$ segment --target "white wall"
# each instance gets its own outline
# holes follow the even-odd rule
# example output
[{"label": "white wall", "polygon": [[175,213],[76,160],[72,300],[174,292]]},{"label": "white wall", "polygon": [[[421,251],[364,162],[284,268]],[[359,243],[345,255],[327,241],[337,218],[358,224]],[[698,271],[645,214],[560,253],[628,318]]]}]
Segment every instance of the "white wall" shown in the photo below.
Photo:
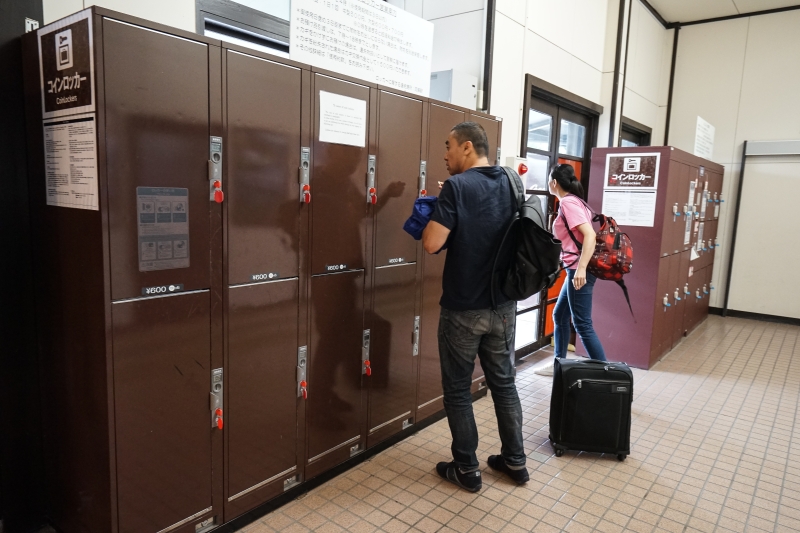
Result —
[{"label": "white wall", "polygon": [[521,138],[525,75],[530,74],[602,106],[605,112],[601,118],[597,144],[603,146],[608,137],[608,115],[611,105],[619,0],[498,0],[495,31],[490,112],[503,118],[503,135],[502,158],[518,154]]},{"label": "white wall", "polygon": [[623,115],[652,129],[651,145],[663,145],[668,97],[669,81],[674,34],[674,30],[666,30],[639,0],[633,0],[631,10],[629,45],[627,57],[627,73],[625,77],[625,90],[623,106]]},{"label": "white wall", "polygon": [[[722,246],[715,262],[713,278],[716,289],[711,298],[711,306],[722,307],[730,252],[732,227],[743,142],[747,140],[769,140],[800,139],[800,31],[800,12],[795,11],[686,27],[680,31],[669,143],[688,152],[693,152],[697,115],[716,126],[713,161],[725,166],[724,195],[718,232]],[[800,260],[797,247],[788,244],[797,241],[790,226],[777,230],[769,220],[781,214],[778,205],[782,198],[800,198],[800,157],[793,160],[764,159],[747,164],[746,175],[747,193],[751,197],[742,205],[729,308],[785,316],[800,316],[800,284],[781,280]],[[758,268],[747,262],[748,257],[758,262]],[[794,306],[791,315],[787,305]],[[784,206],[796,212],[796,207]]]},{"label": "white wall", "polygon": [[195,11],[195,0],[43,0],[44,24],[49,23],[86,8],[96,5],[188,31],[194,32],[196,28]]}]

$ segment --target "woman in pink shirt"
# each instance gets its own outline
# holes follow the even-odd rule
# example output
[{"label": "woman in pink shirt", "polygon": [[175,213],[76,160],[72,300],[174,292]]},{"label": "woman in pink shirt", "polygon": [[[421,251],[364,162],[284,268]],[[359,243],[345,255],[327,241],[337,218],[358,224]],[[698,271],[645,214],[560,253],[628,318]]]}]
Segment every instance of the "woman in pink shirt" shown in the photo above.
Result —
[{"label": "woman in pink shirt", "polygon": [[[592,308],[592,293],[596,278],[585,270],[595,249],[596,235],[591,223],[592,213],[582,199],[584,193],[583,188],[575,175],[573,167],[568,164],[558,164],[551,171],[549,185],[550,192],[559,198],[559,213],[553,224],[553,233],[562,243],[562,260],[567,270],[567,276],[553,310],[555,357],[566,358],[570,334],[570,317],[591,359],[606,361],[606,355],[593,327],[591,314]],[[542,375],[553,375],[553,363],[535,373]],[[579,248],[576,240],[582,244]]]}]

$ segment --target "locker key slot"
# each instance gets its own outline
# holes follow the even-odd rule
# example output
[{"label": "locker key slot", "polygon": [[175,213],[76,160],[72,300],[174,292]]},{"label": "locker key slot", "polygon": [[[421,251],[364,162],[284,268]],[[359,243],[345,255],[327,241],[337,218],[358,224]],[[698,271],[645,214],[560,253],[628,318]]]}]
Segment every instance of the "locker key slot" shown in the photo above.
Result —
[{"label": "locker key slot", "polygon": [[676,202],[673,207],[673,211],[674,219],[677,219],[678,216],[680,216],[679,206],[680,205]]},{"label": "locker key slot", "polygon": [[223,418],[223,368],[213,369],[211,376],[210,408],[211,412],[211,419],[212,427],[222,430],[224,425]]},{"label": "locker key slot", "polygon": [[669,302],[668,294],[665,294],[663,300],[664,309],[665,313],[668,307],[671,307],[671,304]]},{"label": "locker key slot", "polygon": [[679,288],[676,288],[674,294],[674,298],[676,302],[682,300],[680,296],[679,295],[680,293]]},{"label": "locker key slot", "polygon": [[209,189],[210,195],[209,200],[220,204],[224,198],[224,194],[222,190],[222,137],[210,136],[208,171]]},{"label": "locker key slot", "polygon": [[307,399],[307,383],[306,379],[307,367],[307,346],[298,347],[297,375],[298,389],[298,397],[302,397],[303,399]]},{"label": "locker key slot", "polygon": [[684,294],[688,296],[689,295],[691,294],[688,287],[688,282],[684,287]]},{"label": "locker key slot", "polygon": [[301,203],[309,204],[311,200],[310,175],[310,147],[301,147],[301,164],[299,170],[300,198]]},{"label": "locker key slot", "polygon": [[367,203],[374,205],[377,203],[377,193],[375,183],[376,161],[376,155],[369,155],[368,158],[367,183]]},{"label": "locker key slot", "polygon": [[420,324],[420,317],[416,316],[414,320],[414,328],[412,336],[412,342],[413,346],[412,351],[412,356],[417,356],[419,353]]},{"label": "locker key slot", "polygon": [[425,160],[420,162],[419,181],[419,193],[418,197],[423,197],[427,196],[426,183],[426,168],[427,164]]},{"label": "locker key slot", "polygon": [[366,328],[363,332],[362,341],[362,374],[364,375],[371,376],[372,371],[371,367],[370,358],[370,330]]}]

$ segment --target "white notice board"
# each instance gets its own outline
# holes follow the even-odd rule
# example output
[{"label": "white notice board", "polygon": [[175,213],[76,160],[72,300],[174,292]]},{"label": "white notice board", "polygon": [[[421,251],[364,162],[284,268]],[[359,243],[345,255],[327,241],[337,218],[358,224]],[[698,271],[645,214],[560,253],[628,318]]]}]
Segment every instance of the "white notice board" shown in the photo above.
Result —
[{"label": "white notice board", "polygon": [[429,95],[433,36],[433,24],[381,0],[291,0],[290,59],[371,82],[427,97]]},{"label": "white notice board", "polygon": [[711,160],[713,156],[713,152],[715,132],[715,127],[706,121],[701,117],[697,115],[696,134],[694,149],[694,155]]}]

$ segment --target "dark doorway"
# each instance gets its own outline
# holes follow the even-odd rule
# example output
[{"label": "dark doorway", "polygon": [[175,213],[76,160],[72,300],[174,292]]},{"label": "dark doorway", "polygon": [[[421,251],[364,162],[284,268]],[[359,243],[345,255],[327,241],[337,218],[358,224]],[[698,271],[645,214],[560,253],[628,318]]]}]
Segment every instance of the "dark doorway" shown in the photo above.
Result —
[{"label": "dark doorway", "polygon": [[646,126],[622,116],[619,145],[621,147],[651,146],[651,139],[652,129]]}]

